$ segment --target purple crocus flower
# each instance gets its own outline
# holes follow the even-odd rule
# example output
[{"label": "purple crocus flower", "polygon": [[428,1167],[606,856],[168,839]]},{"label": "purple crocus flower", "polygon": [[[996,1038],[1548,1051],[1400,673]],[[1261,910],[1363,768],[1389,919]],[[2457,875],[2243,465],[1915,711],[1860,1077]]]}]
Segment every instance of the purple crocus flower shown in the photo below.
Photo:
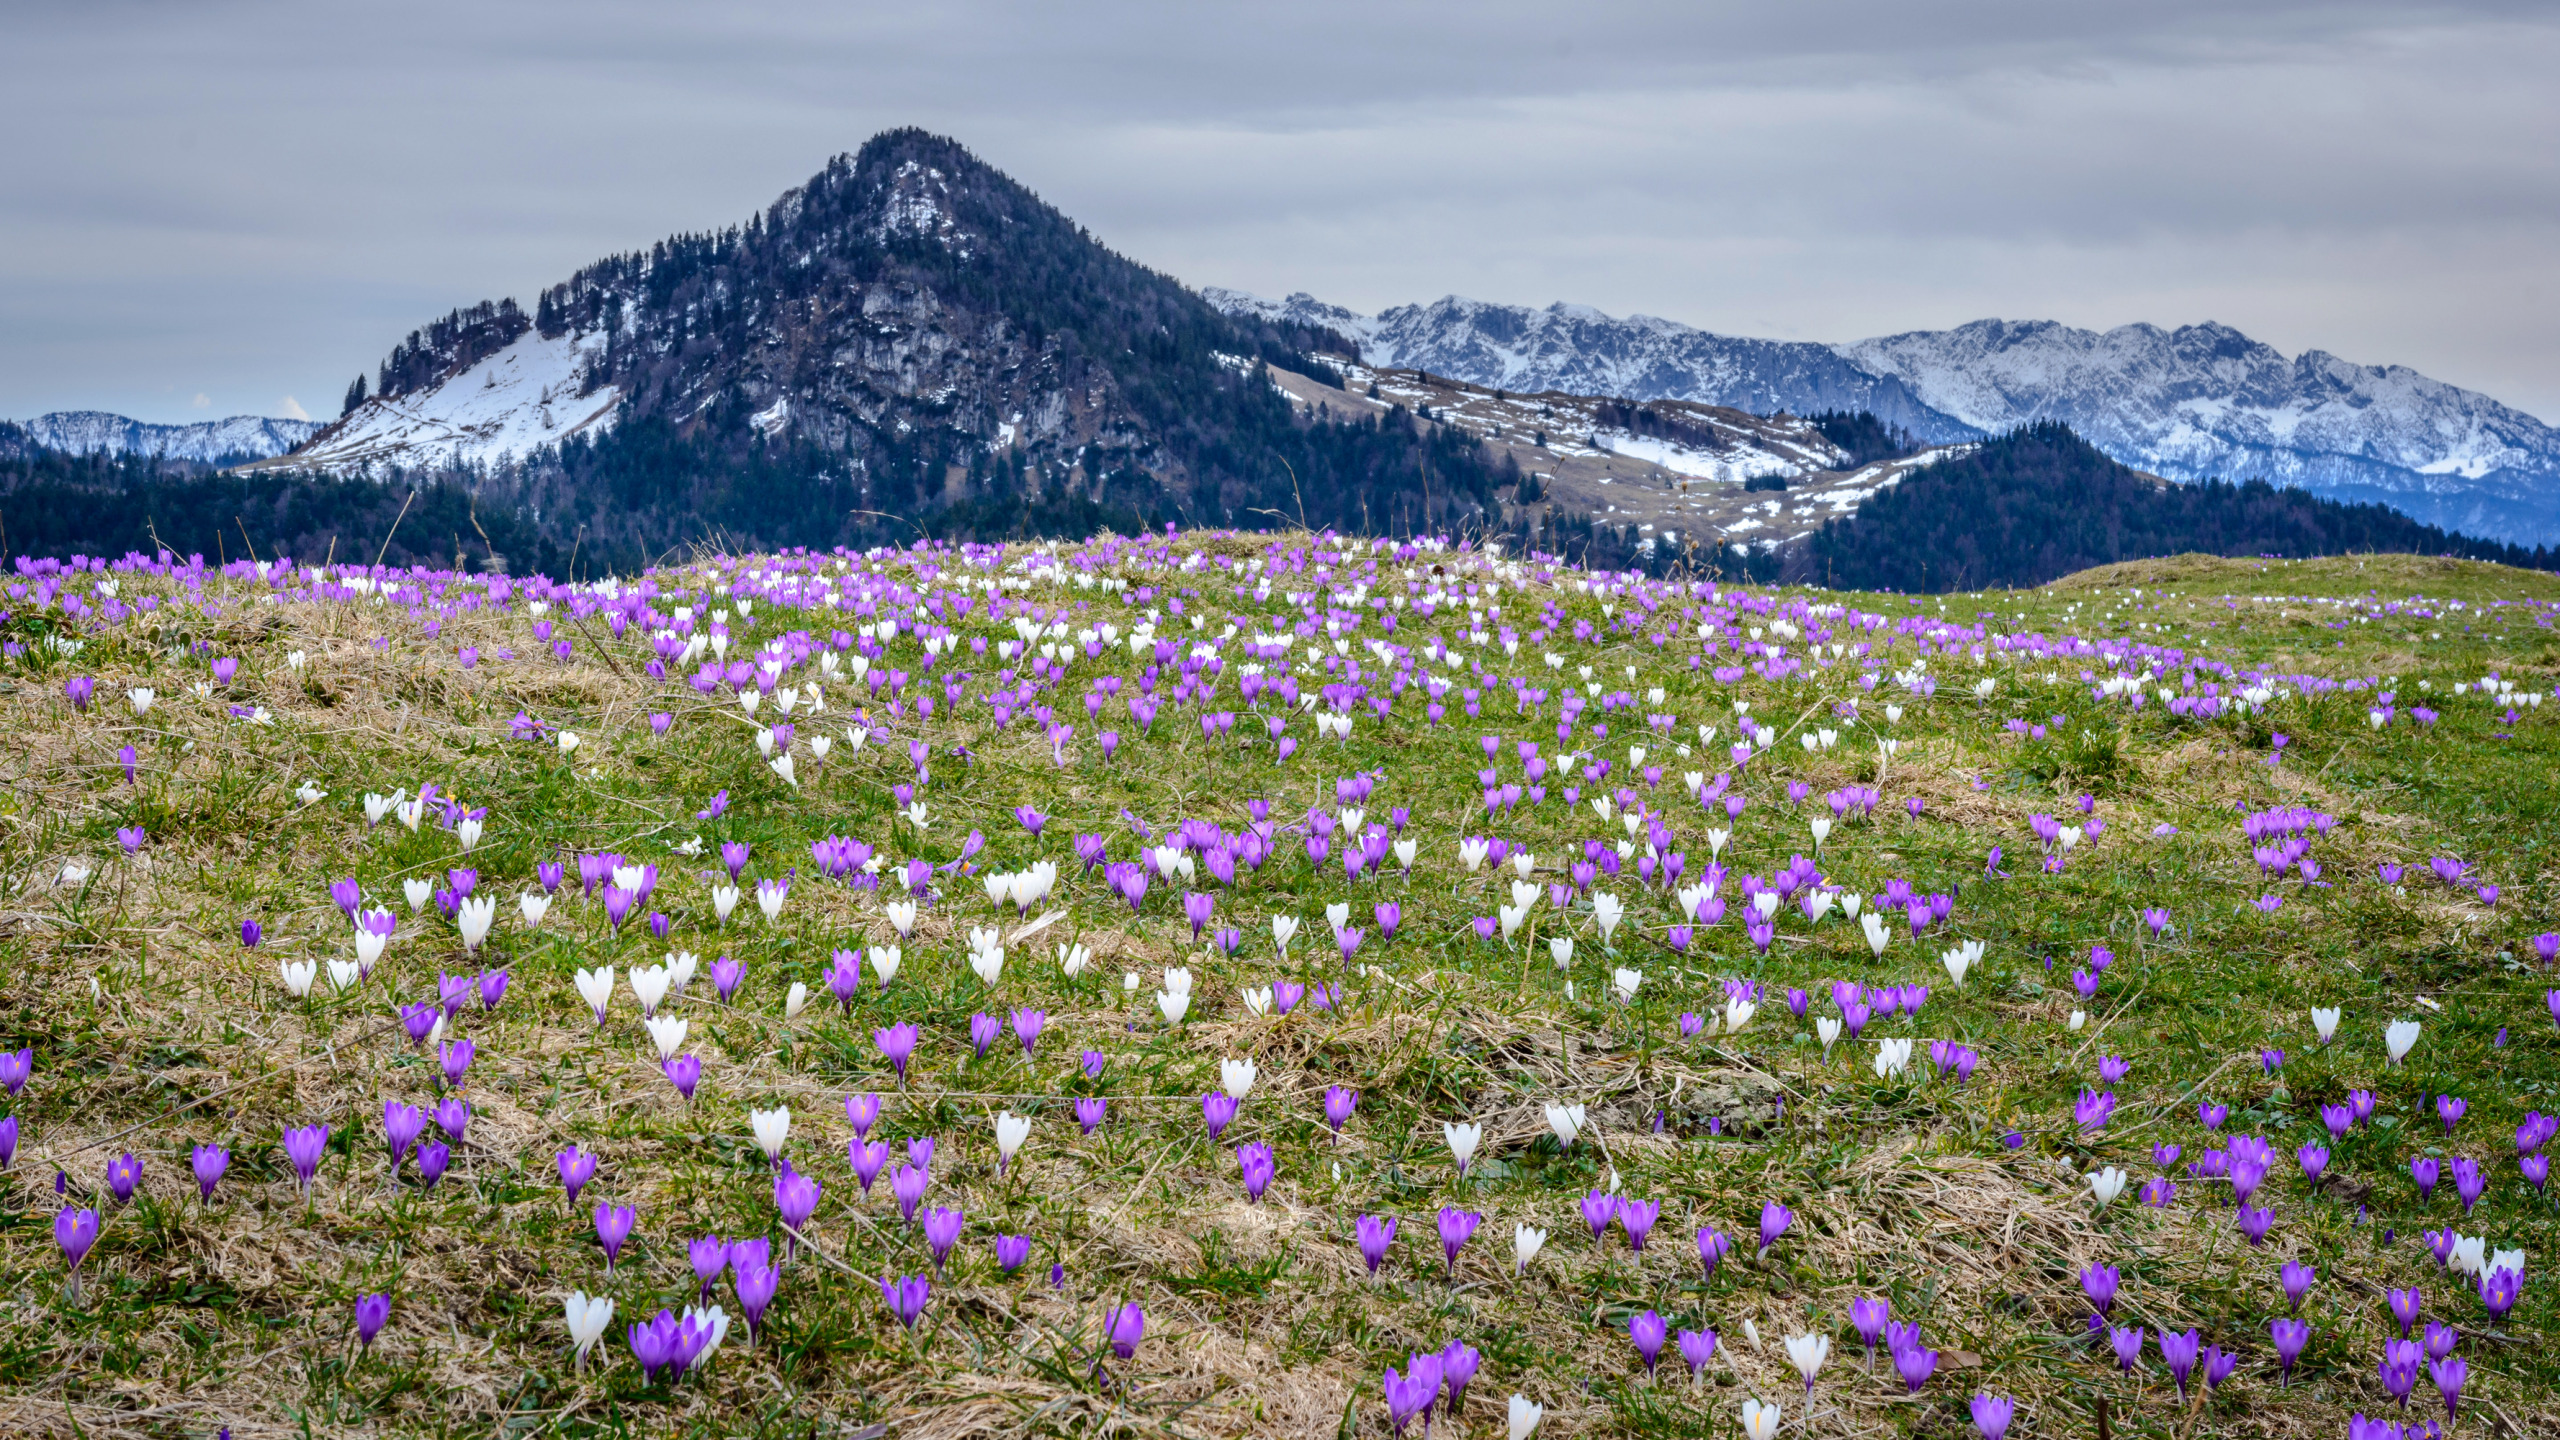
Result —
[{"label": "purple crocus flower", "polygon": [[391,1306],[390,1296],[385,1292],[358,1298],[355,1304],[355,1326],[360,1345],[367,1348],[387,1323]]},{"label": "purple crocus flower", "polygon": [[557,1155],[557,1165],[568,1200],[574,1204],[581,1189],[594,1178],[599,1158],[591,1153],[582,1151],[574,1142]]},{"label": "purple crocus flower", "polygon": [[686,1101],[691,1102],[703,1071],[699,1057],[690,1052],[669,1058],[662,1063],[662,1071],[670,1083]]},{"label": "purple crocus flower", "polygon": [[1483,1217],[1478,1213],[1443,1206],[1438,1215],[1438,1227],[1447,1262],[1448,1271],[1452,1276],[1459,1252],[1481,1223]]},{"label": "purple crocus flower", "polygon": [[2402,1338],[2406,1339],[2420,1315],[2423,1303],[2423,1292],[2415,1286],[2404,1289],[2396,1288],[2389,1290],[2387,1298],[2390,1310],[2400,1329]]},{"label": "purple crocus flower", "polygon": [[2325,1170],[2330,1157],[2328,1148],[2307,1142],[2297,1149],[2297,1159],[2307,1182],[2316,1185]]},{"label": "purple crocus flower", "polygon": [[419,1107],[395,1100],[385,1101],[384,1126],[385,1136],[391,1148],[393,1166],[395,1170],[428,1124],[426,1113]]},{"label": "purple crocus flower", "polygon": [[1711,1329],[1702,1331],[1685,1328],[1676,1333],[1675,1342],[1683,1360],[1689,1367],[1693,1380],[1697,1378],[1712,1358],[1718,1342],[1717,1333]]},{"label": "purple crocus flower", "polygon": [[18,1121],[16,1116],[0,1117],[0,1170],[5,1170],[13,1162],[18,1143]]},{"label": "purple crocus flower", "polygon": [[1108,1057],[1101,1051],[1087,1050],[1081,1052],[1080,1065],[1082,1072],[1087,1079],[1099,1081],[1102,1077],[1108,1064]]},{"label": "purple crocus flower", "polygon": [[2478,1293],[2484,1307],[2493,1323],[2503,1322],[2521,1297],[2522,1276],[2513,1269],[2502,1266],[2481,1278]]},{"label": "purple crocus flower", "polygon": [[2436,1109],[2448,1136],[2453,1133],[2456,1123],[2466,1113],[2468,1106],[2466,1100],[2446,1094],[2437,1096]]},{"label": "purple crocus flower", "polygon": [[[1440,1352],[1441,1377],[1446,1389],[1445,1413],[1454,1420],[1463,1403],[1464,1393],[1480,1367],[1481,1357],[1477,1350],[1461,1341],[1454,1340]],[[1712,1347],[1712,1331],[1708,1340]]]},{"label": "purple crocus flower", "polygon": [[2317,1279],[2317,1270],[2312,1266],[2296,1261],[2287,1261],[2280,1272],[2280,1285],[2288,1300],[2290,1308],[2297,1310]]},{"label": "purple crocus flower", "polygon": [[1242,1180],[1249,1202],[1258,1203],[1276,1175],[1276,1165],[1271,1150],[1267,1145],[1255,1142],[1238,1147],[1237,1156]]},{"label": "purple crocus flower", "polygon": [[2191,1329],[2183,1334],[2172,1333],[2164,1328],[2157,1337],[2163,1359],[2175,1379],[2182,1397],[2186,1396],[2190,1377],[2200,1357],[2201,1347],[2201,1332]]},{"label": "purple crocus flower", "polygon": [[109,1162],[106,1171],[106,1184],[119,1204],[128,1203],[138,1188],[143,1174],[143,1161],[129,1152]]},{"label": "purple crocus flower", "polygon": [[1384,1260],[1392,1244],[1398,1224],[1397,1218],[1362,1215],[1355,1219],[1355,1237],[1357,1245],[1370,1273],[1374,1275]]},{"label": "purple crocus flower", "polygon": [[892,1064],[901,1082],[906,1078],[907,1064],[913,1053],[918,1039],[918,1028],[911,1023],[901,1022],[895,1025],[875,1030],[875,1043],[883,1054]]},{"label": "purple crocus flower", "polygon": [[723,1004],[731,1002],[744,977],[745,967],[739,962],[724,954],[711,963],[708,973]]},{"label": "purple crocus flower", "polygon": [[751,1334],[759,1327],[761,1318],[778,1291],[779,1269],[771,1264],[740,1259],[734,1262],[732,1271],[733,1285],[742,1313]]},{"label": "purple crocus flower", "polygon": [[2099,1315],[2110,1313],[2120,1286],[2120,1276],[2116,1267],[2092,1264],[2081,1271],[2080,1280],[2085,1294]]},{"label": "purple crocus flower", "polygon": [[931,1294],[931,1283],[925,1276],[917,1275],[893,1281],[884,1276],[879,1282],[886,1306],[903,1327],[912,1330],[923,1314]]},{"label": "purple crocus flower", "polygon": [[1890,1299],[1861,1297],[1851,1300],[1849,1315],[1853,1326],[1861,1336],[1866,1352],[1866,1366],[1872,1370],[1873,1349],[1890,1318]]},{"label": "purple crocus flower", "polygon": [[993,1247],[1001,1274],[1010,1275],[1020,1268],[1028,1260],[1031,1248],[1031,1238],[1021,1235],[999,1235],[994,1238]]},{"label": "purple crocus flower", "polygon": [[2109,1339],[2120,1369],[2130,1374],[2140,1359],[2147,1333],[2144,1327],[2109,1327]]},{"label": "purple crocus flower", "polygon": [[1074,1110],[1083,1134],[1090,1135],[1104,1123],[1107,1115],[1108,1101],[1102,1098],[1080,1098],[1074,1102]]},{"label": "purple crocus flower", "polygon": [[994,1015],[983,1012],[972,1014],[970,1021],[971,1041],[976,1058],[983,1059],[988,1050],[1003,1031],[1003,1021]]},{"label": "purple crocus flower", "polygon": [[1132,1359],[1144,1333],[1145,1317],[1143,1310],[1136,1302],[1128,1302],[1106,1313],[1104,1334],[1115,1355],[1124,1361]]},{"label": "purple crocus flower", "polygon": [[892,1191],[900,1207],[902,1218],[912,1224],[917,1209],[930,1183],[930,1171],[910,1163],[900,1166],[891,1176]]},{"label": "purple crocus flower", "polygon": [[713,1287],[729,1261],[729,1244],[723,1237],[715,1233],[696,1238],[688,1242],[688,1259],[698,1281],[699,1299],[707,1304]]},{"label": "purple crocus flower", "polygon": [[2209,1131],[2218,1131],[2228,1118],[2229,1109],[2227,1105],[2210,1102],[2201,1102],[2198,1107],[2199,1122]]},{"label": "purple crocus flower", "polygon": [[1892,1347],[1891,1355],[1897,1371],[1904,1380],[1909,1393],[1918,1394],[1933,1373],[1940,1357],[1938,1352],[1927,1348],[1920,1343],[1916,1324],[1910,1327],[1903,1343]]},{"label": "purple crocus flower", "polygon": [[1630,1319],[1629,1334],[1649,1372],[1653,1372],[1668,1337],[1666,1324],[1655,1311],[1647,1310]]},{"label": "purple crocus flower", "polygon": [[[774,1176],[774,1194],[776,1207],[781,1220],[789,1231],[796,1232],[804,1228],[812,1217],[819,1201],[822,1188],[817,1181],[788,1167],[787,1161]],[[796,1234],[788,1249],[796,1252]]]},{"label": "purple crocus flower", "polygon": [[328,1143],[330,1127],[324,1123],[290,1129],[284,1133],[283,1142],[290,1162],[295,1170],[300,1184],[307,1191]]},{"label": "purple crocus flower", "polygon": [[432,1189],[449,1167],[451,1156],[450,1147],[438,1141],[426,1140],[417,1147],[418,1167],[422,1188]]},{"label": "purple crocus flower", "polygon": [[2275,1217],[2270,1209],[2254,1207],[2243,1204],[2237,1208],[2237,1225],[2244,1236],[2253,1247],[2263,1245],[2266,1235],[2271,1231]]},{"label": "purple crocus flower", "polygon": [[1722,1257],[1730,1251],[1731,1240],[1711,1224],[1703,1226],[1697,1231],[1696,1242],[1702,1265],[1702,1280],[1711,1279]]},{"label": "purple crocus flower", "polygon": [[1358,1105],[1359,1095],[1358,1090],[1337,1085],[1328,1087],[1324,1097],[1324,1111],[1330,1128],[1338,1135]]},{"label": "purple crocus flower", "polygon": [[2015,1401],[2009,1397],[1999,1397],[1978,1393],[1970,1400],[1970,1413],[1982,1440],[2002,1440],[2014,1416]]},{"label": "purple crocus flower", "polygon": [[1599,1244],[1610,1223],[1615,1219],[1620,1202],[1617,1198],[1602,1190],[1594,1189],[1580,1203],[1580,1211],[1589,1226],[1595,1246]]},{"label": "purple crocus flower", "polygon": [[1031,1058],[1036,1043],[1043,1031],[1046,1021],[1045,1010],[1018,1008],[1010,1013],[1010,1025],[1027,1061]]},{"label": "purple crocus flower", "polygon": [[922,1228],[938,1275],[943,1270],[948,1254],[965,1227],[965,1212],[959,1207],[934,1207],[925,1212]]},{"label": "purple crocus flower", "polygon": [[2452,1158],[2449,1167],[2456,1190],[2466,1216],[2470,1215],[2486,1191],[2486,1174],[2476,1161],[2465,1155]]},{"label": "purple crocus flower", "polygon": [[67,1208],[58,1212],[54,1226],[57,1243],[65,1258],[67,1267],[76,1278],[78,1268],[97,1240],[100,1228],[100,1220],[96,1210],[85,1208]]},{"label": "purple crocus flower", "polygon": [[2289,1384],[2290,1372],[2310,1341],[2311,1331],[2309,1324],[2299,1318],[2287,1317],[2272,1321],[2270,1325],[2271,1339],[2278,1356],[2282,1383]]},{"label": "purple crocus flower", "polygon": [[195,1145],[192,1154],[192,1168],[200,1189],[201,1203],[209,1204],[217,1184],[227,1169],[231,1156],[227,1148],[217,1144]]},{"label": "purple crocus flower", "polygon": [[607,1258],[607,1268],[609,1275],[620,1251],[636,1226],[636,1208],[629,1206],[616,1206],[609,1203],[599,1203],[593,1212],[596,1237]]},{"label": "purple crocus flower", "polygon": [[2409,1166],[2411,1175],[2421,1194],[2422,1200],[2431,1198],[2433,1190],[2439,1182],[2441,1174],[2440,1162],[2431,1157],[2418,1157],[2412,1159]]},{"label": "purple crocus flower", "polygon": [[2383,1358],[2379,1366],[2379,1378],[2387,1393],[2404,1406],[2420,1375],[2423,1358],[2418,1344],[2406,1341],[2386,1340]]},{"label": "purple crocus flower", "polygon": [[1617,1221],[1627,1236],[1632,1251],[1640,1254],[1650,1230],[1660,1217],[1661,1203],[1657,1201],[1622,1200],[1617,1207]]},{"label": "purple crocus flower", "polygon": [[1775,1243],[1792,1225],[1795,1216],[1791,1210],[1775,1201],[1765,1202],[1760,1219],[1760,1240],[1759,1253],[1763,1258]]},{"label": "purple crocus flower", "polygon": [[1201,1102],[1210,1140],[1216,1140],[1227,1124],[1233,1121],[1238,1110],[1238,1102],[1221,1089],[1205,1093]]}]

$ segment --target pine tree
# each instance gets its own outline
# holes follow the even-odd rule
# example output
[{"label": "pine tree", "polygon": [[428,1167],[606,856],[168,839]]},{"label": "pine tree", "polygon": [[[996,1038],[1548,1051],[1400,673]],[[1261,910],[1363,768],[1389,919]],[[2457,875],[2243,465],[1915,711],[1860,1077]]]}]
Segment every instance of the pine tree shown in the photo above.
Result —
[{"label": "pine tree", "polygon": [[347,390],[342,409],[342,417],[351,413],[367,400],[367,381],[365,376],[359,373]]}]

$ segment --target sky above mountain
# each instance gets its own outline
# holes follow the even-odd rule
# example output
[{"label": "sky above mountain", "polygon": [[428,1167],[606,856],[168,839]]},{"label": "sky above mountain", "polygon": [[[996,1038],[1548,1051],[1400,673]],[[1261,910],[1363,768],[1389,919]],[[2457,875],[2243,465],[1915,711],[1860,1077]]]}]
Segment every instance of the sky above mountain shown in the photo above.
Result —
[{"label": "sky above mountain", "polygon": [[11,7],[12,84],[1,89],[0,416],[95,408],[166,422],[242,413],[335,415],[340,392],[412,327],[456,304],[534,289],[595,256],[730,222],[882,128],[916,123],[959,138],[1124,252],[1188,280],[1280,294],[1303,288],[1363,311],[1448,291],[1537,305],[1562,298],[1743,335],[1839,341],[2005,316],[2090,327],[2222,321],[2279,347],[2403,365],[2560,420],[2560,292],[2546,261],[2560,246],[2560,11],[2525,3],[2058,5],[2047,0],[1619,5],[1354,6],[677,4],[669,0],[379,7],[278,0],[43,0]]}]

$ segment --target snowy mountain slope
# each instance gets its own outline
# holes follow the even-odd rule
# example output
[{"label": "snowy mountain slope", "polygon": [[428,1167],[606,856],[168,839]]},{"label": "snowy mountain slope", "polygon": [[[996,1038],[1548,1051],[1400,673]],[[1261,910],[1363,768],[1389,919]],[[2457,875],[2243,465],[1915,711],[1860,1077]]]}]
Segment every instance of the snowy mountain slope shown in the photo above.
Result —
[{"label": "snowy mountain slope", "polygon": [[1646,315],[1619,319],[1587,306],[1559,304],[1537,310],[1448,296],[1427,305],[1395,308],[1364,317],[1301,293],[1275,303],[1235,290],[1209,289],[1202,294],[1221,309],[1280,322],[1326,326],[1358,341],[1369,364],[1419,369],[1485,386],[1647,400],[1677,399],[1765,414],[1864,410],[1923,439],[1945,442],[1976,438],[1981,431],[1924,405],[1900,381],[1866,372],[1827,345],[1722,336]]},{"label": "snowy mountain slope", "polygon": [[180,425],[153,424],[99,411],[52,412],[23,423],[29,439],[45,448],[77,454],[134,453],[205,462],[228,458],[262,458],[287,452],[322,428],[316,421],[244,416]]},{"label": "snowy mountain slope", "polygon": [[1585,306],[1553,305],[1541,310],[1449,298],[1365,316],[1298,294],[1278,302],[1212,289],[1211,302],[1234,312],[1328,326],[1359,342],[1370,363],[1414,367],[1480,384],[1654,399],[1685,398],[1767,413],[1866,409],[1924,439],[1945,442],[2002,432],[2039,419],[2061,419],[2121,463],[2177,480],[2262,478],[2342,500],[2379,502],[2446,529],[2524,544],[2560,542],[2560,430],[2499,402],[2396,366],[2362,366],[2316,350],[2291,358],[2222,324],[2084,331],[2049,322],[1977,321],[1952,330],[1914,332],[1834,346],[1725,337],[1652,317],[1615,318]]},{"label": "snowy mountain slope", "polygon": [[2207,323],[2170,330],[2134,324],[2099,333],[2046,322],[1978,321],[1948,331],[1908,333],[1843,345],[1841,353],[1868,370],[1900,377],[1927,403],[1985,430],[2005,430],[2037,419],[2060,419],[2117,460],[2175,479],[2261,477],[2341,498],[2376,499],[2436,524],[2528,543],[2560,538],[2560,430],[2490,398],[2396,366],[2364,366],[2315,350],[2292,358],[2227,326]]},{"label": "snowy mountain slope", "polygon": [[565,333],[550,339],[530,329],[508,345],[446,379],[415,392],[371,399],[291,455],[267,462],[263,469],[342,470],[382,465],[425,466],[484,463],[523,455],[577,433],[610,428],[621,393],[610,384],[582,393],[585,364],[604,345],[604,332]]}]

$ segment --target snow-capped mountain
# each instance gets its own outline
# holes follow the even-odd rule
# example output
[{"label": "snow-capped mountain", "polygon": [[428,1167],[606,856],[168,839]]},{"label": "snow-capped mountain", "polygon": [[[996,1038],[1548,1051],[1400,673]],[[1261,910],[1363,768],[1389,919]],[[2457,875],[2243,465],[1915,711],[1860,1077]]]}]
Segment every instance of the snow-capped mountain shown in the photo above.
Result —
[{"label": "snow-capped mountain", "polygon": [[1365,316],[1299,294],[1277,302],[1216,288],[1203,293],[1228,311],[1332,329],[1359,343],[1369,364],[1418,368],[1479,384],[1653,399],[1686,399],[1767,413],[1865,409],[1923,439],[1946,442],[1999,433],[2039,419],[2061,419],[2119,462],[2176,480],[2265,478],[2343,500],[2381,502],[2441,528],[2523,544],[2560,542],[2560,430],[2499,402],[2396,366],[2362,366],[2316,350],[2291,357],[2218,323],[2168,330],[2137,324],[2097,333],[2048,322],[1977,321],[1948,331],[1914,332],[1835,346],[1726,337],[1650,316],[1615,318],[1585,306],[1500,306],[1454,297]]},{"label": "snow-capped mountain", "polygon": [[1449,296],[1425,306],[1400,306],[1366,317],[1299,293],[1276,303],[1233,290],[1210,288],[1202,294],[1221,309],[1289,324],[1323,326],[1357,342],[1369,364],[1423,370],[1480,385],[1530,392],[1549,391],[1640,400],[1677,399],[1765,414],[1863,410],[1926,441],[1951,442],[1979,438],[1981,430],[1922,404],[1900,380],[1868,372],[1823,344],[1728,337],[1650,316],[1613,317],[1588,306],[1557,304],[1538,310]]},{"label": "snow-capped mountain", "polygon": [[610,429],[622,393],[615,385],[584,386],[583,366],[604,347],[603,332],[551,336],[529,329],[501,349],[420,390],[370,400],[281,466],[325,470],[359,468],[378,463],[478,464],[523,456],[575,434]]},{"label": "snow-capped mountain", "polygon": [[74,453],[135,453],[202,462],[265,458],[289,451],[323,427],[313,421],[246,416],[180,425],[152,424],[105,412],[67,411],[46,414],[23,424],[29,440],[48,449]]},{"label": "snow-capped mountain", "polygon": [[2560,431],[2519,410],[2399,366],[2362,366],[2315,349],[2292,358],[2227,326],[2209,323],[2168,330],[2142,323],[2098,332],[2049,323],[1985,320],[1947,331],[1906,333],[1842,346],[1841,353],[1869,371],[1902,379],[1930,406],[1988,431],[2042,419],[2060,419],[2118,461],[2174,479],[2263,478],[2343,499],[2378,501],[2448,529],[2530,544],[2560,539]]}]

